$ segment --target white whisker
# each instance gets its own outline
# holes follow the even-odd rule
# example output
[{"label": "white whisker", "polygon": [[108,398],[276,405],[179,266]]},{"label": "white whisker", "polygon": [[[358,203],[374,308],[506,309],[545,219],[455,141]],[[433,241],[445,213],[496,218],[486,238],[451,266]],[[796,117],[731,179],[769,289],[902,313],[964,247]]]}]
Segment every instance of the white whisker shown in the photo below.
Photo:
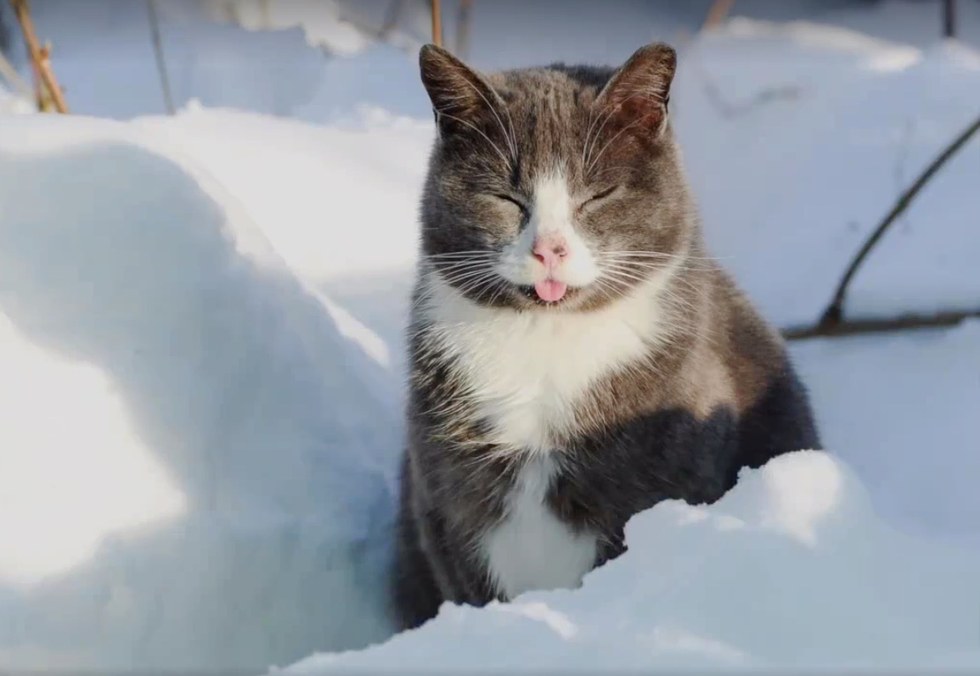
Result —
[{"label": "white whisker", "polygon": [[[646,96],[647,94],[640,92],[636,92],[625,98],[616,106],[610,105],[603,109],[606,114],[603,123],[596,132],[593,141],[592,147],[588,149],[588,156],[591,160],[591,153],[594,149],[607,123],[617,112],[616,108],[629,101],[640,96]],[[591,168],[595,163],[594,161],[589,163],[590,170],[584,171],[585,176],[589,175]],[[583,160],[583,169],[585,164]],[[587,136],[587,141],[589,140]]]},{"label": "white whisker", "polygon": [[504,125],[502,120],[495,107],[480,90],[477,86],[468,80],[465,80],[470,86],[481,98],[488,107],[495,117],[502,131],[511,151],[513,161],[516,161],[517,155],[516,141],[512,139]]},{"label": "white whisker", "polygon": [[447,117],[460,123],[475,131],[483,137],[493,148],[507,166],[511,166],[512,163],[500,149],[494,141],[487,136],[487,134],[471,123],[458,117],[448,114],[442,110],[436,109],[438,114]]},{"label": "white whisker", "polygon": [[604,145],[596,157],[591,160],[588,168],[585,173],[589,175],[592,169],[601,158],[605,151],[624,133],[641,122],[643,118],[639,117],[623,127]]},{"label": "white whisker", "polygon": [[491,256],[496,255],[496,252],[485,250],[473,250],[469,251],[460,251],[435,254],[427,254],[422,256],[422,258],[429,259],[437,259],[459,257],[464,257]]}]

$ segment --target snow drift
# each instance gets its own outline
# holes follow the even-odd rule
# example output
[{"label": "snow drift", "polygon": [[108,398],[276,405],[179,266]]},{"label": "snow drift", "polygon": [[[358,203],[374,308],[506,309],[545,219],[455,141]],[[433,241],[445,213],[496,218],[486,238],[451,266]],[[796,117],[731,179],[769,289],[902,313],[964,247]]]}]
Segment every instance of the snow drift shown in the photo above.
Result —
[{"label": "snow drift", "polygon": [[[167,4],[160,14],[176,99],[249,108],[252,112],[189,107],[173,118],[142,118],[126,124],[32,116],[0,117],[0,413],[0,542],[16,544],[0,549],[0,665],[9,669],[262,669],[318,651],[347,650],[389,638],[380,585],[401,427],[399,369],[416,235],[416,203],[432,126],[413,60],[390,46],[324,62],[297,30],[254,34],[182,20],[200,10],[185,3]],[[977,666],[977,555],[956,548],[979,539],[980,495],[975,489],[980,438],[980,322],[949,329],[796,343],[792,350],[813,395],[824,438],[855,473],[824,454],[793,455],[745,477],[737,490],[710,509],[663,504],[630,524],[631,553],[589,576],[580,591],[534,594],[483,610],[447,607],[433,624],[366,652],[305,660],[296,670],[421,668],[467,666],[485,658],[488,665],[612,667],[611,652],[636,667]],[[885,3],[864,18],[898,44],[826,27],[737,21],[684,45],[673,110],[712,247],[771,318],[782,326],[816,319],[846,261],[898,193],[976,111],[980,56],[963,44],[905,45],[927,4]],[[976,180],[980,147],[974,140],[893,229],[856,279],[848,311],[874,316],[977,304]],[[75,109],[122,117],[163,109],[143,5],[79,9],[75,3],[38,3],[38,22],[47,24]],[[607,27],[616,40],[588,40],[608,10],[585,2],[596,22],[530,2],[526,32],[547,24],[565,36],[557,45],[491,30],[471,45],[476,64],[497,67],[570,59],[613,63],[649,37],[650,23],[673,35],[673,24],[648,20],[653,5],[632,4]],[[487,27],[511,21],[497,3],[476,3]],[[261,115],[257,111],[331,122],[321,126]],[[384,105],[391,113],[353,109],[361,101]],[[0,94],[0,110],[22,104]]]},{"label": "snow drift", "polygon": [[346,649],[386,636],[377,581],[385,562],[393,488],[390,467],[401,438],[394,383],[362,346],[348,338],[367,332],[287,271],[225,193],[180,165],[134,142],[134,134],[117,124],[18,116],[0,124],[0,366],[0,541],[7,543],[0,552],[0,662],[7,667],[170,668],[252,666],[294,657],[327,644]]},{"label": "snow drift", "polygon": [[793,343],[791,350],[804,381],[808,384],[822,429],[822,442],[845,458],[870,491],[875,510],[883,519],[908,531],[927,537],[980,545],[980,492],[976,489],[980,471],[980,325],[980,320],[972,320],[951,328],[837,339],[819,339]]},{"label": "snow drift", "polygon": [[743,471],[738,485],[713,506],[693,506],[669,500],[633,518],[627,526],[628,553],[587,575],[579,590],[526,593],[510,604],[494,604],[482,609],[444,604],[439,616],[417,630],[402,633],[383,645],[356,654],[313,656],[284,671],[289,674],[322,674],[388,670],[393,666],[416,673],[509,672],[582,670],[600,672],[661,669],[737,668],[741,670],[873,668],[877,670],[980,666],[977,632],[980,584],[976,577],[980,556],[903,536],[874,516],[862,486],[842,463],[827,454],[809,451],[780,456],[756,471]]},{"label": "snow drift", "polygon": [[[679,54],[679,69],[672,97],[676,122],[710,245],[770,319],[783,327],[817,322],[848,262],[907,186],[976,117],[980,79],[980,52],[954,41],[923,48],[871,38],[853,30],[801,22],[784,24],[734,19],[719,30],[702,35]],[[877,317],[977,308],[980,292],[980,276],[973,273],[980,248],[973,226],[977,209],[972,187],[980,173],[980,143],[976,138],[959,152],[891,229],[855,278],[845,306],[849,316]]]}]

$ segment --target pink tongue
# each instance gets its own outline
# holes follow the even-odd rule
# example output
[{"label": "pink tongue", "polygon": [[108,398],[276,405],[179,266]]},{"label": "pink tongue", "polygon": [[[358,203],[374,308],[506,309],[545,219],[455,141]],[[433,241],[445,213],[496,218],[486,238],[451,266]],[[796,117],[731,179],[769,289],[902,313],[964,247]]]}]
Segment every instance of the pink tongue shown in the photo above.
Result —
[{"label": "pink tongue", "polygon": [[565,295],[567,288],[565,283],[555,280],[548,279],[535,283],[535,290],[540,299],[549,302],[555,302],[559,300]]}]

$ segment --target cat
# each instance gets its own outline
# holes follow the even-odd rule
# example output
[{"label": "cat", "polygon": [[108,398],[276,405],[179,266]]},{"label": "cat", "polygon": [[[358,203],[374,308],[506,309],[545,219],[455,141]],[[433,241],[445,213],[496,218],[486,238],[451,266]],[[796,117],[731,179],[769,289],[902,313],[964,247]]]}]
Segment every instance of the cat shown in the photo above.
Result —
[{"label": "cat", "polygon": [[420,52],[421,77],[433,107],[437,130],[421,204],[421,248],[409,334],[408,439],[402,468],[392,598],[399,627],[416,627],[435,615],[443,601],[481,605],[495,599],[509,600],[528,590],[577,586],[586,572],[625,551],[623,525],[634,514],[669,498],[709,504],[733,486],[741,466],[758,467],[777,454],[821,446],[808,400],[778,333],[769,327],[707,252],[668,116],[669,93],[676,66],[676,51],[662,43],[639,48],[619,69],[557,65],[482,76],[441,48],[427,45]]}]

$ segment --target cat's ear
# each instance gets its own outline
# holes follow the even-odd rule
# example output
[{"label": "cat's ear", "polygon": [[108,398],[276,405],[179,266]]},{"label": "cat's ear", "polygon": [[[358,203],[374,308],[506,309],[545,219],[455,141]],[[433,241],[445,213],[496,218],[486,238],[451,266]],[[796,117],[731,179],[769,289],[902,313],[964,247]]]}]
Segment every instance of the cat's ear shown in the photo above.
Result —
[{"label": "cat's ear", "polygon": [[474,124],[474,119],[482,114],[489,114],[492,106],[502,105],[497,94],[481,75],[471,69],[444,49],[428,43],[420,49],[419,60],[422,81],[431,101],[437,122],[441,129],[451,128],[456,124],[468,125]]},{"label": "cat's ear", "polygon": [[676,51],[662,42],[639,48],[613,76],[598,96],[594,105],[610,115],[621,126],[628,125],[659,133],[665,128],[671,83],[676,69]]}]

